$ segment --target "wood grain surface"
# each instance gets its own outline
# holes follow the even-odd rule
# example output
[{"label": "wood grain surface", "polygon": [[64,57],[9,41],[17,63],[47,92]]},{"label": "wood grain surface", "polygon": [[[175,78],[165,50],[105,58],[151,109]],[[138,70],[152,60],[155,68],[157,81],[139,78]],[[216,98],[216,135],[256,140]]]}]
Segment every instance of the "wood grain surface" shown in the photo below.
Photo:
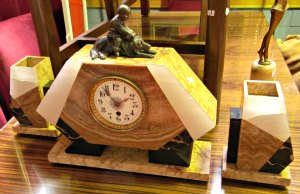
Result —
[{"label": "wood grain surface", "polygon": [[259,12],[231,12],[229,17],[228,36],[226,46],[225,60],[219,120],[217,127],[200,139],[212,142],[212,152],[210,170],[210,177],[208,183],[195,181],[115,171],[60,165],[54,165],[48,162],[47,154],[56,142],[56,139],[50,138],[19,135],[12,131],[12,125],[8,124],[0,133],[0,189],[5,193],[58,193],[62,194],[69,193],[174,193],[241,193],[245,194],[278,193],[300,193],[300,117],[299,113],[300,101],[299,93],[291,77],[290,73],[274,40],[270,44],[270,56],[277,64],[277,71],[275,79],[279,80],[284,94],[289,122],[295,160],[289,165],[291,176],[291,185],[287,187],[277,187],[221,179],[223,146],[227,146],[230,114],[230,107],[240,107],[243,89],[243,81],[250,78],[251,64],[257,57],[257,52],[268,26],[263,14]]}]

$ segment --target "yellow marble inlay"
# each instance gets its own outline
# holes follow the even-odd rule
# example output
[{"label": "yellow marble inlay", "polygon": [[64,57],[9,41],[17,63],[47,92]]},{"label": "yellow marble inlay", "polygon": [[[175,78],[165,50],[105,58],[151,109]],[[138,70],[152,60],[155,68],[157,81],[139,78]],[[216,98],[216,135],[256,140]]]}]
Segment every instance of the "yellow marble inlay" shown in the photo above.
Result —
[{"label": "yellow marble inlay", "polygon": [[44,96],[43,90],[43,86],[45,86],[50,80],[54,80],[54,76],[51,64],[50,59],[49,57],[45,57],[41,62],[34,67],[36,71],[38,79],[38,83],[39,91],[42,97]]},{"label": "yellow marble inlay", "polygon": [[92,44],[86,45],[77,52],[72,57],[73,60],[83,60],[87,63],[117,64],[124,65],[128,65],[132,64],[137,65],[145,65],[149,64],[154,65],[165,65],[172,73],[177,79],[183,87],[190,95],[195,101],[207,114],[211,120],[215,123],[217,114],[217,101],[214,97],[198,77],[185,62],[177,52],[172,48],[164,47],[152,48],[158,52],[153,59],[146,58],[142,58],[110,57],[104,60],[97,59],[93,60],[89,57],[89,53],[93,46]]},{"label": "yellow marble inlay", "polygon": [[[168,68],[181,84],[193,98],[208,115],[212,121],[216,121],[217,102],[213,95],[210,92],[198,77],[189,67],[176,51],[172,48],[159,48],[158,52],[156,57],[161,58],[167,57],[167,63],[161,64],[168,67]],[[173,54],[167,54],[171,52]]]},{"label": "yellow marble inlay", "polygon": [[43,86],[49,82],[50,80],[54,80],[54,76],[51,64],[50,59],[49,57],[29,56],[27,56],[17,63],[16,64],[17,67],[23,67],[30,68],[34,69],[34,75],[32,76],[36,76],[39,91],[41,98],[44,96],[43,90]]}]

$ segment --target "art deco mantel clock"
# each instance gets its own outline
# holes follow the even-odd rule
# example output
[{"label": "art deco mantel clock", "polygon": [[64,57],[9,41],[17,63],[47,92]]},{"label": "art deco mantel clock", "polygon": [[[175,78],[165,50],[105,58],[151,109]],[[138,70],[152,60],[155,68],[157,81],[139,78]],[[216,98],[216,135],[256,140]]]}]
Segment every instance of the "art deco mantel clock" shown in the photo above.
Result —
[{"label": "art deco mantel clock", "polygon": [[37,110],[40,114],[59,129],[73,144],[67,148],[66,152],[74,154],[97,155],[105,154],[104,146],[145,150],[149,150],[149,162],[165,164],[188,166],[190,162],[193,142],[215,127],[216,121],[216,115],[217,103],[214,97],[173,48],[157,48],[157,53],[153,59],[137,58],[112,58],[91,60],[88,53],[93,45],[86,45],[71,58],[66,63]]}]

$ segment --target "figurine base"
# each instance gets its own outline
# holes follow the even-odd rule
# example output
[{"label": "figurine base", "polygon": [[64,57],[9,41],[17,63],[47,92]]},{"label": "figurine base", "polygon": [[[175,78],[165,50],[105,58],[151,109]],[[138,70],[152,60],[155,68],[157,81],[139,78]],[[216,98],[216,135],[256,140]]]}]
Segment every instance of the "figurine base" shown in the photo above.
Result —
[{"label": "figurine base", "polygon": [[224,146],[223,151],[223,163],[222,178],[226,179],[230,179],[243,181],[250,182],[260,183],[279,186],[286,186],[290,185],[291,181],[290,171],[288,167],[287,167],[279,174],[268,173],[255,171],[249,171],[237,169],[235,163],[227,163],[227,146]]},{"label": "figurine base", "polygon": [[31,126],[23,126],[18,123],[20,122],[16,122],[13,126],[13,131],[18,133],[20,134],[24,134],[40,136],[53,137],[57,137],[61,134],[60,133],[55,127],[45,128],[39,128]]},{"label": "figurine base", "polygon": [[64,136],[62,136],[49,153],[48,156],[48,160],[53,163],[57,163],[89,167],[106,169],[139,173],[162,176],[201,181],[209,181],[209,174],[211,150],[211,142],[195,141],[194,143],[192,156],[190,166],[186,167],[149,163],[148,160],[148,151],[146,150],[127,148],[107,146],[101,157],[93,156],[87,156],[75,154],[70,154],[65,152],[66,149],[72,142]]},{"label": "figurine base", "polygon": [[253,80],[275,80],[276,67],[276,63],[274,61],[270,60],[270,64],[266,65],[264,65],[259,63],[259,59],[253,61],[251,69],[251,74],[250,79]]}]

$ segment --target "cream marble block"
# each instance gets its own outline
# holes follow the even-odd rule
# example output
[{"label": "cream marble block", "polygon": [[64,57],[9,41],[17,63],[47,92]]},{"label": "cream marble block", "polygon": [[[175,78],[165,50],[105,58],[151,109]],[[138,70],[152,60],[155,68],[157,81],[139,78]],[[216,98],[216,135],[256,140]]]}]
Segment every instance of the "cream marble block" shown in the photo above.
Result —
[{"label": "cream marble block", "polygon": [[[188,90],[184,88],[180,81],[185,79],[178,75],[178,70],[175,74],[168,66],[158,65],[147,65],[148,68],[170,103],[188,131],[192,138],[195,140],[202,136],[215,127],[216,122],[215,117],[212,119],[213,115],[216,116],[215,107],[215,100],[208,91],[206,87],[202,84],[196,84],[196,79],[188,76],[188,73],[186,76],[188,79],[189,84],[185,86]],[[194,97],[199,101],[191,100],[190,96]],[[180,73],[184,74],[183,71]]]},{"label": "cream marble block", "polygon": [[236,168],[236,164],[232,163],[227,163],[227,148],[226,145],[223,149],[223,157],[222,174],[222,178],[227,179],[237,180],[251,182],[269,184],[271,185],[286,186],[290,185],[291,181],[291,177],[289,168],[288,167],[283,170],[280,174],[276,174],[263,172],[244,170],[238,169]]},{"label": "cream marble block", "polygon": [[244,98],[242,119],[247,121],[282,141],[286,141],[290,136],[289,128],[284,98],[280,85],[279,81],[264,81],[244,80]]},{"label": "cream marble block", "polygon": [[148,162],[148,151],[138,149],[114,147],[107,147],[100,157],[90,156],[86,156],[75,154],[69,154],[64,151],[72,143],[65,136],[62,136],[49,153],[48,156],[49,161],[53,163],[67,164],[72,165],[90,167],[122,171],[154,175],[201,181],[209,181],[209,174],[211,151],[211,142],[195,141],[194,144],[190,167],[184,167],[169,165],[156,164]]},{"label": "cream marble block", "polygon": [[27,56],[22,59],[10,67],[10,93],[13,98],[17,98],[34,88],[37,87],[40,93],[41,98],[44,96],[43,91],[43,86],[49,82],[50,80],[54,80],[54,75],[52,69],[51,63],[49,57]]}]

